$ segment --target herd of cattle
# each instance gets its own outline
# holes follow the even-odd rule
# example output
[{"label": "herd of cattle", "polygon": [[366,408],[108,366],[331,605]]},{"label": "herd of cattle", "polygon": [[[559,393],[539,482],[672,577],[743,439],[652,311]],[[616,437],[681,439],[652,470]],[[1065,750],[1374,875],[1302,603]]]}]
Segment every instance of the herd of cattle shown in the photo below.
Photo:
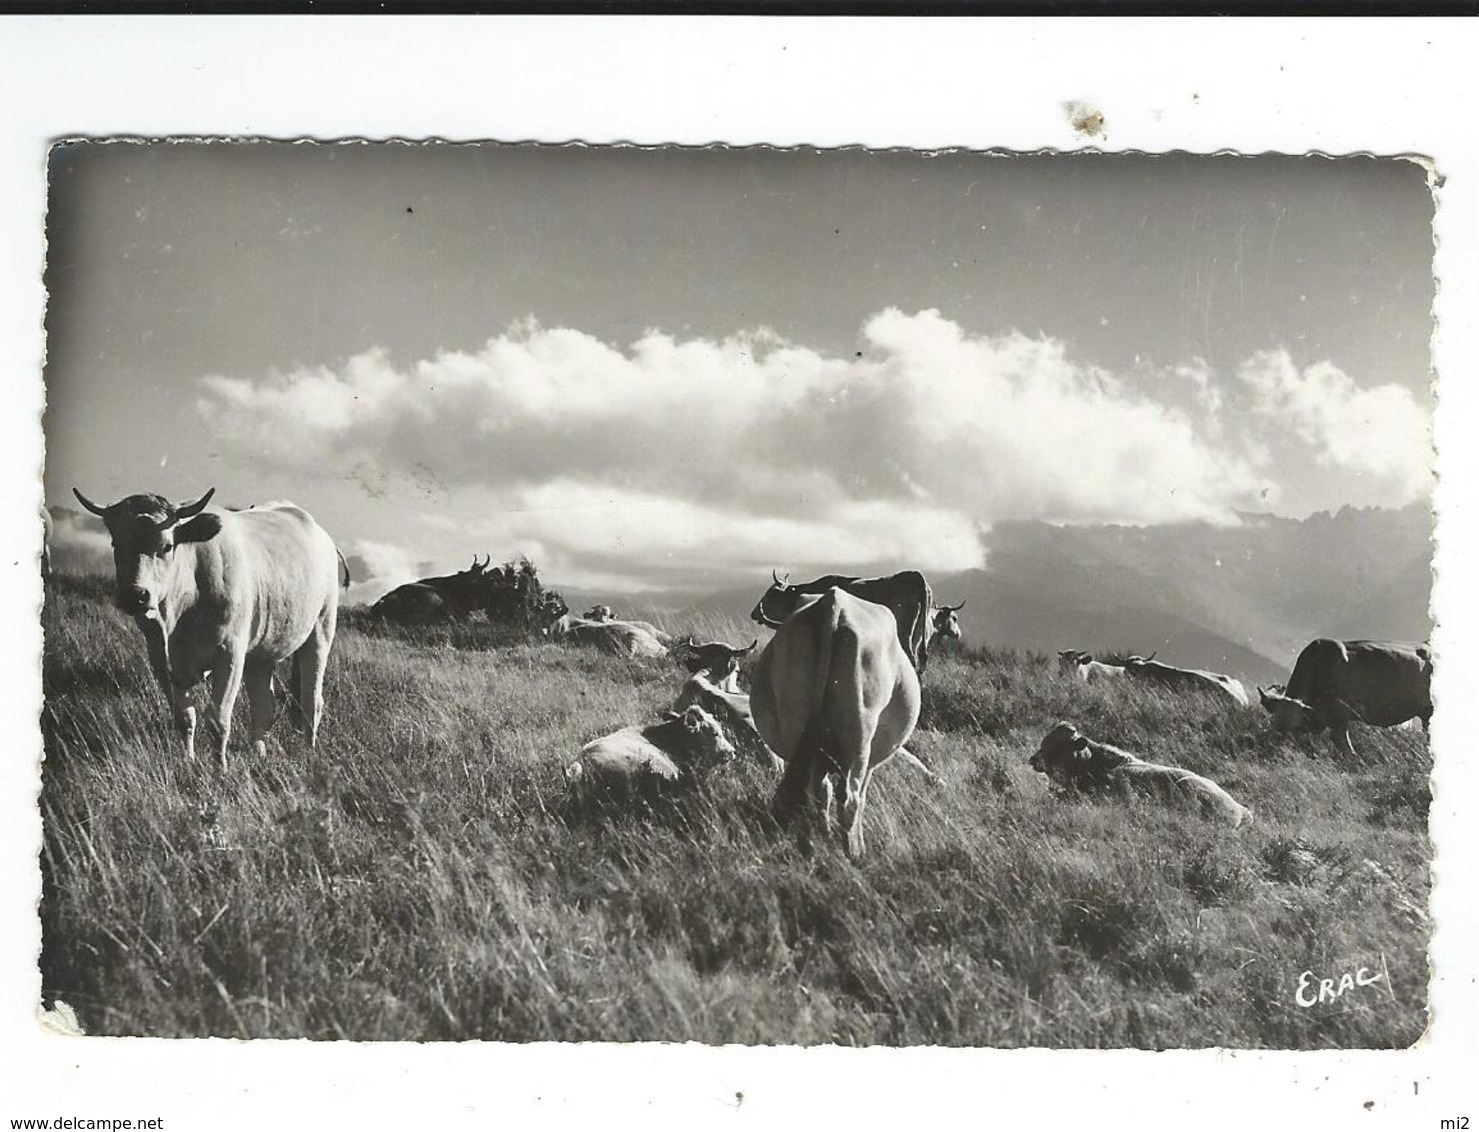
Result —
[{"label": "herd of cattle", "polygon": [[[577,618],[556,598],[540,607],[547,636],[634,656],[676,656],[691,673],[661,722],[633,726],[588,744],[565,772],[573,792],[605,798],[651,792],[743,753],[781,775],[771,808],[781,821],[819,819],[830,832],[836,803],[850,856],[863,854],[862,822],[869,783],[877,769],[895,757],[936,778],[905,746],[917,725],[930,645],[937,638],[961,639],[957,606],[936,606],[924,576],[906,571],[882,578],[828,576],[797,585],[776,573],[750,616],[775,633],[755,660],[750,694],[737,683],[741,662],[758,648],[675,639],[647,622],[618,619],[603,605]],[[236,697],[246,687],[250,740],[260,752],[277,713],[276,667],[292,658],[288,713],[313,745],[322,716],[324,671],[336,631],[340,589],[348,584],[348,568],[329,535],[302,509],[283,501],[240,510],[207,508],[214,490],[179,507],[154,494],[135,494],[102,508],[74,489],[80,503],[105,523],[114,551],[117,605],[134,619],[188,755],[193,759],[197,713],[186,697],[204,679],[211,681],[205,721],[224,766]],[[1431,718],[1431,654],[1425,645],[1317,639],[1302,649],[1287,684],[1257,690],[1277,732],[1329,732],[1338,748],[1353,755],[1349,725],[1394,726]],[[1050,729],[1028,764],[1061,787],[1088,792],[1136,792],[1191,801],[1209,815],[1239,826],[1249,813],[1217,784],[1187,770],[1150,763],[1060,722]],[[1116,665],[1067,649],[1058,655],[1061,669],[1081,680],[1136,679],[1174,691],[1203,691],[1248,705],[1246,691],[1234,678],[1133,656]],[[467,570],[392,590],[375,608],[388,617],[473,609],[489,561]]]}]

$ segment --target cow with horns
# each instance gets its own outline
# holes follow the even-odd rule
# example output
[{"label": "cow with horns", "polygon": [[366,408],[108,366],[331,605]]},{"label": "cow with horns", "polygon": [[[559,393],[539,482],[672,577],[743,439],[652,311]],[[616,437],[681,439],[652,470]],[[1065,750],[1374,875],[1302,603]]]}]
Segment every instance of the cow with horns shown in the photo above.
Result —
[{"label": "cow with horns", "polygon": [[348,570],[332,539],[305,510],[283,501],[239,511],[206,508],[215,490],[179,507],[157,494],[133,494],[104,508],[73,488],[81,505],[104,521],[112,542],[116,573],[116,602],[143,632],[151,666],[168,701],[188,757],[195,758],[196,709],[186,703],[189,691],[209,675],[212,694],[205,720],[216,741],[218,759],[224,768],[235,702],[244,683],[249,701],[249,736],[260,755],[277,713],[273,671],[280,662],[292,657],[294,678],[289,712],[313,745],[322,714],[324,676],[336,629],[340,587],[348,585]]}]

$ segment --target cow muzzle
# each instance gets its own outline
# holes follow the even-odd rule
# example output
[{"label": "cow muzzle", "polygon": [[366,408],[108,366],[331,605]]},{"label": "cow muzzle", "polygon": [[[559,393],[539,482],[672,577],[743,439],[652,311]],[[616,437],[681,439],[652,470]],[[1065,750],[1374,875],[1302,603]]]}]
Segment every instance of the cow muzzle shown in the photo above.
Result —
[{"label": "cow muzzle", "polygon": [[121,611],[131,615],[136,616],[144,614],[150,609],[151,602],[149,593],[144,587],[135,585],[121,588],[116,593],[116,602]]}]

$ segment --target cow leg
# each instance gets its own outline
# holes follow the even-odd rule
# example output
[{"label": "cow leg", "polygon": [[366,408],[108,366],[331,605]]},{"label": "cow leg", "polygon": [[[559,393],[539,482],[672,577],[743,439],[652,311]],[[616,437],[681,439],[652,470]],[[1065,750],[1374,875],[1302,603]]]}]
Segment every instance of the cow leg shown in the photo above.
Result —
[{"label": "cow leg", "polygon": [[936,785],[943,785],[943,780],[920,758],[901,746],[895,753],[905,764],[915,767],[932,783]]},{"label": "cow leg", "polygon": [[855,761],[843,776],[842,820],[847,839],[847,854],[856,861],[864,855],[864,844],[862,818],[865,806],[866,790],[868,779],[866,759]]},{"label": "cow leg", "polygon": [[808,800],[811,769],[809,764],[811,759],[798,751],[787,764],[772,801],[772,814],[783,825],[789,824],[805,806]]},{"label": "cow leg", "polygon": [[1331,728],[1331,735],[1337,749],[1355,759],[1356,753],[1350,736],[1348,724],[1340,724]]},{"label": "cow leg", "polygon": [[275,721],[277,710],[277,702],[274,692],[273,663],[264,661],[247,662],[244,674],[244,681],[249,707],[249,738],[259,759],[264,758],[266,751],[265,737]]},{"label": "cow leg", "polygon": [[294,668],[299,684],[295,691],[299,700],[298,717],[311,749],[316,743],[317,731],[322,717],[324,702],[323,688],[328,658],[334,635],[333,625],[322,621],[294,655]]},{"label": "cow leg", "polygon": [[218,763],[225,770],[232,717],[244,674],[244,657],[230,654],[214,666],[211,673],[211,702],[207,708],[206,720],[208,729],[216,742]]},{"label": "cow leg", "polygon": [[150,666],[163,692],[170,709],[173,725],[186,746],[187,760],[193,761],[195,757],[194,740],[196,725],[196,710],[188,701],[189,689],[177,687],[173,680],[168,658],[168,651],[163,629],[155,622],[145,625],[144,630]]},{"label": "cow leg", "polygon": [[833,775],[827,771],[824,764],[819,761],[810,784],[808,804],[810,811],[814,816],[819,813],[824,835],[830,836],[834,828],[833,810],[835,791]]}]

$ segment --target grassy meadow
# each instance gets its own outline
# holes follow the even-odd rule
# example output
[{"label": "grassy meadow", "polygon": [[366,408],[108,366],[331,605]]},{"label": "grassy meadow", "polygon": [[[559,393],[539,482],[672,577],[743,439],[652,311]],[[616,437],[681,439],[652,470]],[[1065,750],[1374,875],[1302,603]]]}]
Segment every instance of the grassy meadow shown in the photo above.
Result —
[{"label": "grassy meadow", "polygon": [[[1426,1026],[1429,754],[1421,731],[1355,729],[1356,765],[1338,756],[1327,739],[1276,740],[1259,708],[1062,679],[1050,658],[983,646],[931,656],[915,749],[945,780],[937,787],[901,764],[881,768],[869,792],[866,859],[854,865],[836,843],[807,854],[766,816],[776,778],[762,767],[737,762],[655,809],[597,818],[567,807],[562,771],[584,742],[667,707],[684,675],[674,663],[623,659],[553,645],[497,642],[485,623],[403,636],[346,617],[329,670],[326,721],[313,753],[281,718],[260,761],[238,733],[224,773],[208,756],[187,764],[147,665],[139,632],[109,604],[109,579],[60,576],[50,582],[44,614],[43,991],[72,1005],[88,1033],[337,1039],[664,1041],[1085,1047],[1404,1047]],[[1211,776],[1255,813],[1238,832],[1164,805],[1056,798],[1026,763],[1042,734],[1060,718],[1098,739]],[[1334,980],[1363,966],[1386,977],[1307,1008],[1295,1002],[1303,971]],[[747,643],[752,625],[672,625]]]}]

